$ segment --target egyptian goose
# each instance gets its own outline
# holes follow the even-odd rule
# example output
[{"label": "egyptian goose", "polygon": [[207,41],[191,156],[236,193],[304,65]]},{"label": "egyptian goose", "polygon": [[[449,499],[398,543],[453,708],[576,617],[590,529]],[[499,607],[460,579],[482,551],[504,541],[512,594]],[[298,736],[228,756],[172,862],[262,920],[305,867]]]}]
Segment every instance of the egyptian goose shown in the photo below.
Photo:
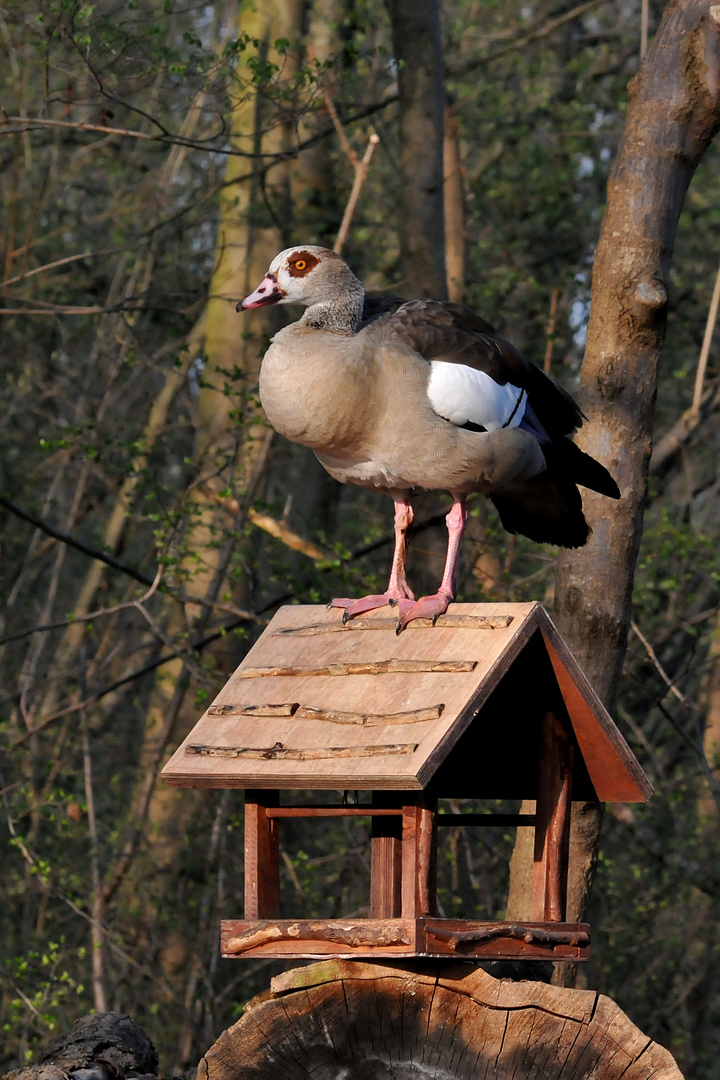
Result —
[{"label": "egyptian goose", "polygon": [[[583,514],[577,483],[615,499],[620,492],[607,470],[567,438],[585,419],[573,399],[481,318],[460,305],[432,300],[383,300],[375,310],[366,300],[363,286],[343,260],[331,250],[307,244],[278,253],[259,287],[236,306],[238,311],[281,303],[306,305],[303,318],[276,333],[261,365],[260,395],[267,417],[280,434],[312,449],[326,470],[337,480],[388,493],[395,503],[395,547],[389,584],[385,593],[356,599],[334,598],[330,605],[344,609],[343,621],[388,603],[399,608],[398,632],[414,618],[440,616],[455,596],[459,549],[467,518],[466,497],[474,491],[488,495],[498,509],[504,529],[540,541],[573,548],[585,544],[591,530]],[[416,600],[406,580],[406,533],[414,517],[410,497],[415,488],[450,491],[454,503],[446,518],[449,540],[445,569],[438,593]]]}]

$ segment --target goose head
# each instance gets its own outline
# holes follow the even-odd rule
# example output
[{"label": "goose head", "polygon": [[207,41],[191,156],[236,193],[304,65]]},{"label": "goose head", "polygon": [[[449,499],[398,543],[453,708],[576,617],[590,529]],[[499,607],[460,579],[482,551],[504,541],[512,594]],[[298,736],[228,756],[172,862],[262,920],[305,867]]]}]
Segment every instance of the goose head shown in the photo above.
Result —
[{"label": "goose head", "polygon": [[278,304],[302,304],[308,309],[301,321],[313,327],[339,332],[354,332],[361,320],[364,300],[364,288],[342,258],[332,250],[314,245],[305,245],[286,249],[274,258],[263,280],[251,294],[237,304],[238,311],[258,308]]}]

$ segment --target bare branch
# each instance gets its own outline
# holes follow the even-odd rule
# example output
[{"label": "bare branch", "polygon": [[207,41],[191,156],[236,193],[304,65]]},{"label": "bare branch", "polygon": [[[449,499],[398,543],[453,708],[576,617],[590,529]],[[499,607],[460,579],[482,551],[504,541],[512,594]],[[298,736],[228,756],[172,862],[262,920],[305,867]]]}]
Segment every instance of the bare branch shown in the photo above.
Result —
[{"label": "bare branch", "polygon": [[66,257],[25,272],[15,277],[6,280],[0,283],[0,287],[4,287],[10,285],[23,281],[33,276],[76,261],[110,255],[119,253],[119,249],[107,249],[94,252],[89,251]]},{"label": "bare branch", "polygon": [[[179,650],[174,650],[169,655],[163,656],[94,693],[81,702],[70,705],[48,716],[17,738],[9,746],[10,750],[24,743],[31,737],[66,716],[90,707],[106,696],[123,686],[138,679],[174,659],[183,657]],[[266,623],[259,614],[235,620],[187,647],[186,652],[198,651],[248,622]],[[285,596],[273,602],[273,606],[290,598]]]},{"label": "bare branch", "polygon": [[717,318],[720,301],[720,265],[716,275],[714,288],[708,313],[702,346],[697,369],[691,408],[692,413],[697,415],[700,410],[703,386],[711,342]]},{"label": "bare branch", "polygon": [[[153,594],[159,583],[159,571],[154,578],[111,554],[96,548],[56,528],[12,501],[0,495],[0,505],[53,538],[129,576],[143,584],[151,586],[150,592],[138,600],[129,601],[110,609],[105,609],[58,623],[39,625],[29,630],[0,639],[0,644],[26,636],[32,633],[67,627],[73,622],[87,621],[108,614],[112,614],[126,607],[136,606],[142,603]],[[210,609],[215,609],[239,616],[243,620],[255,621],[255,615],[234,605],[193,596],[182,590],[176,590],[166,586],[162,592],[180,603],[196,605]]]},{"label": "bare branch", "polygon": [[91,557],[100,561],[146,585],[153,586],[155,582],[154,577],[126,563],[110,553],[99,550],[56,528],[25,509],[10,499],[0,495],[0,505],[18,517],[26,521],[55,539]]},{"label": "bare branch", "polygon": [[292,550],[299,551],[314,561],[336,558],[333,554],[325,552],[316,545],[300,536],[288,527],[285,523],[251,508],[248,512],[248,518],[254,525],[280,541]]},{"label": "bare branch", "polygon": [[356,168],[358,164],[358,156],[348,139],[343,126],[340,120],[332,98],[327,88],[323,88],[323,96],[325,104],[339,138],[342,147],[351,164]]},{"label": "bare branch", "polygon": [[680,418],[666,434],[658,441],[653,450],[649,468],[651,474],[660,473],[670,460],[689,440],[693,433],[720,401],[720,382],[716,382],[707,389],[700,402],[700,407],[696,410],[692,406],[683,413]]},{"label": "bare branch", "polygon": [[368,145],[362,160],[355,162],[355,175],[353,184],[333,250],[340,255],[345,244],[358,199],[367,174],[374,149],[380,140],[377,134],[372,133],[369,138]]},{"label": "bare branch", "polygon": [[644,647],[650,660],[670,692],[675,696],[691,719],[695,728],[696,739],[692,739],[674,719],[670,713],[664,709],[660,701],[656,703],[659,708],[697,755],[700,761],[704,775],[719,811],[720,811],[720,787],[711,767],[704,749],[703,740],[703,727],[696,707],[682,694],[661,664],[651,644],[643,634],[635,621],[631,620],[630,627]]}]

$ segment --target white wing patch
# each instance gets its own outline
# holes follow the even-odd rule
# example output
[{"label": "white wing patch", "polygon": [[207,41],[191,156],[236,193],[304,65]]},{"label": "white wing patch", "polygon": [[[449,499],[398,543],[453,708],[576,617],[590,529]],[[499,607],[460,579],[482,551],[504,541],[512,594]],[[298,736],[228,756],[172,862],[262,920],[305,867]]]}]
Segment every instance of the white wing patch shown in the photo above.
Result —
[{"label": "white wing patch", "polygon": [[460,427],[469,421],[483,427],[488,431],[494,431],[506,426],[515,427],[520,423],[524,415],[527,396],[525,390],[510,384],[500,385],[486,373],[466,366],[440,361],[432,361],[428,390],[428,396],[434,412]]}]

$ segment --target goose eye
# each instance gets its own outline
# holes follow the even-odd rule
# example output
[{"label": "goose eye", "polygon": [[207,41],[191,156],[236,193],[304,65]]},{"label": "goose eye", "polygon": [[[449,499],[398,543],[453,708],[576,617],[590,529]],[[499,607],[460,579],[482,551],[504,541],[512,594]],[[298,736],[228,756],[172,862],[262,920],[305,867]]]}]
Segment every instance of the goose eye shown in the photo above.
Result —
[{"label": "goose eye", "polygon": [[305,260],[299,259],[301,260],[296,260],[294,265],[297,270],[301,271],[305,269],[307,264]]}]

